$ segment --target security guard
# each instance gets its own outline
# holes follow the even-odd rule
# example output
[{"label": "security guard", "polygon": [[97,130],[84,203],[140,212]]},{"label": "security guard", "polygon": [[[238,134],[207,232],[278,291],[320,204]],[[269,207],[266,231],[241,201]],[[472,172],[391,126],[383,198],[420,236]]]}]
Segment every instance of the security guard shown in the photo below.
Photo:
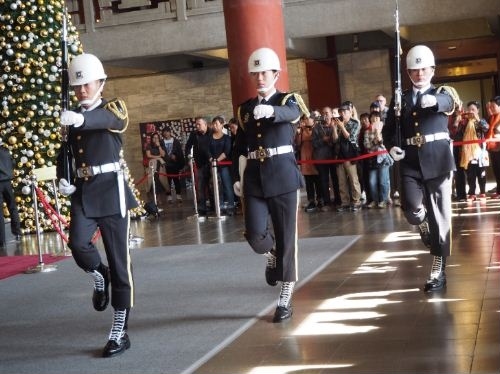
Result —
[{"label": "security guard", "polygon": [[[302,112],[309,114],[299,95],[283,93],[276,90],[275,85],[281,71],[279,58],[271,48],[259,48],[252,53],[248,60],[248,70],[255,84],[258,96],[247,101],[238,108],[238,117],[241,129],[237,136],[245,139],[236,139],[237,144],[247,144],[247,163],[243,173],[244,186],[239,180],[233,185],[237,196],[244,196],[245,237],[254,251],[267,257],[266,280],[269,285],[274,286],[281,280],[281,291],[273,322],[281,322],[290,318],[292,314],[291,300],[295,283],[297,279],[297,216],[299,200],[299,189],[304,186],[303,177],[296,163],[293,145],[296,128]],[[234,160],[233,164],[238,164],[238,160]]]},{"label": "security guard", "polygon": [[[114,318],[108,341],[103,351],[103,357],[109,357],[119,354],[130,347],[130,341],[126,332],[129,311],[133,304],[133,289],[132,268],[128,243],[130,223],[128,210],[137,206],[137,202],[124,177],[124,163],[122,147],[122,133],[126,130],[128,123],[128,115],[124,102],[118,99],[107,101],[101,97],[106,77],[102,64],[96,56],[89,54],[81,54],[72,60],[68,70],[70,83],[80,104],[78,111],[64,111],[61,115],[61,125],[68,127],[68,143],[72,151],[75,176],[74,182],[64,179],[59,169],[59,191],[65,195],[71,195],[71,221],[68,245],[78,266],[91,275],[94,280],[93,307],[99,311],[105,310],[109,301],[109,283],[112,287],[111,302],[114,309]],[[108,266],[103,264],[97,248],[91,240],[99,228],[106,252]]]},{"label": "security guard", "polygon": [[391,155],[395,161],[401,161],[400,168],[403,197],[402,206],[406,218],[411,225],[418,225],[422,240],[434,257],[429,278],[424,286],[424,292],[440,291],[446,284],[445,266],[446,258],[451,254],[451,217],[452,171],[456,170],[448,128],[448,115],[452,113],[455,107],[455,101],[448,91],[433,86],[431,82],[435,69],[434,55],[427,46],[418,45],[409,50],[406,59],[407,72],[413,85],[412,89],[403,92],[400,125],[401,139],[397,139],[394,99],[391,104],[383,131],[383,136]]}]

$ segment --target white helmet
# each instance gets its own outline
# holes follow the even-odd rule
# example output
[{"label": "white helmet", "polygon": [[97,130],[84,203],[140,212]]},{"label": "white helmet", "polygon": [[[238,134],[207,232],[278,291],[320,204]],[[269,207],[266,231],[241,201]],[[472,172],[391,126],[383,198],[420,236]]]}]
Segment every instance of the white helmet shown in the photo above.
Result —
[{"label": "white helmet", "polygon": [[280,61],[278,56],[272,49],[268,48],[260,48],[252,52],[248,60],[248,72],[251,73],[261,72],[271,70],[280,71]]},{"label": "white helmet", "polygon": [[435,67],[435,61],[433,53],[429,47],[422,45],[417,45],[410,49],[406,57],[406,69],[419,69],[427,67]]},{"label": "white helmet", "polygon": [[69,84],[72,86],[77,86],[86,84],[93,81],[106,79],[107,75],[105,74],[103,66],[100,60],[95,56],[91,54],[85,53],[73,58],[68,69],[69,79]]}]

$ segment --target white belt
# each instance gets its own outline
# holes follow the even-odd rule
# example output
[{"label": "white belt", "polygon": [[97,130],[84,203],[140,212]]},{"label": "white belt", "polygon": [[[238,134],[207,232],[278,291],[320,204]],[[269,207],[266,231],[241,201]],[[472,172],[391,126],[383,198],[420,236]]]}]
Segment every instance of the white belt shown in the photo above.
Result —
[{"label": "white belt", "polygon": [[407,138],[405,141],[406,145],[415,145],[420,146],[423,144],[434,141],[439,140],[450,140],[449,133],[445,132],[440,132],[438,133],[423,135],[417,135],[411,138]]},{"label": "white belt", "polygon": [[100,174],[111,172],[117,172],[121,170],[121,164],[118,162],[112,162],[114,163],[109,163],[101,165],[95,166],[93,166],[81,167],[77,169],[77,177],[82,178],[94,176]]},{"label": "white belt", "polygon": [[277,155],[289,153],[293,153],[294,149],[292,145],[283,145],[285,146],[280,146],[275,148],[271,148],[259,149],[254,151],[248,152],[248,159],[263,159],[271,157]]}]

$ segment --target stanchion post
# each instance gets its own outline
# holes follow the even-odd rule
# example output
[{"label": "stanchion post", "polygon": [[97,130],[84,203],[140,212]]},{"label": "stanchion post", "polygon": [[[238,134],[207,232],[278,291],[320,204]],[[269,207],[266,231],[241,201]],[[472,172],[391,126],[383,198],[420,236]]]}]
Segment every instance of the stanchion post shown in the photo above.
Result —
[{"label": "stanchion post", "polygon": [[153,200],[156,207],[157,209],[158,205],[157,202],[156,190],[155,171],[156,161],[154,160],[150,160],[149,163],[150,174],[152,179],[152,184]]},{"label": "stanchion post", "polygon": [[218,180],[218,169],[217,160],[213,159],[212,158],[211,167],[212,179],[214,195],[214,200],[215,208],[214,206],[215,213],[215,217],[208,217],[211,219],[223,219],[227,218],[225,216],[221,216],[220,205],[219,189]]},{"label": "stanchion post", "polygon": [[38,200],[36,191],[37,185],[37,178],[35,174],[32,174],[30,178],[30,184],[32,195],[33,202],[34,206],[35,222],[35,226],[37,243],[39,260],[39,264],[29,268],[24,272],[27,274],[37,273],[44,272],[51,272],[57,270],[57,266],[44,264],[43,259],[41,248],[40,228],[38,206]]},{"label": "stanchion post", "polygon": [[[67,251],[67,248],[62,235],[63,231],[63,226],[61,220],[59,220],[59,230],[61,234],[59,236],[61,244],[63,251],[62,249],[63,256],[69,256],[72,254],[71,253]],[[52,183],[54,194],[56,209],[56,210],[59,217],[61,215],[59,199],[58,198],[57,190],[56,179],[52,179]]]},{"label": "stanchion post", "polygon": [[199,216],[197,201],[197,197],[196,186],[197,188],[196,178],[194,170],[194,165],[193,150],[192,148],[188,157],[189,161],[188,161],[190,169],[191,179],[192,182],[193,200],[195,214],[191,216],[188,217],[188,219],[196,219],[199,221],[204,221],[205,218]]}]

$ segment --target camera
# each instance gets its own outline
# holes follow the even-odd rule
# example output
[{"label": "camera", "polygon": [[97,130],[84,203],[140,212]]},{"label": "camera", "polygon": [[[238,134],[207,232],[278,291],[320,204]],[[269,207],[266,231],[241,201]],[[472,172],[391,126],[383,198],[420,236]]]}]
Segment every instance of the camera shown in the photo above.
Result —
[{"label": "camera", "polygon": [[339,115],[341,116],[333,117],[333,118],[340,121],[341,122],[343,122],[343,116]]}]

